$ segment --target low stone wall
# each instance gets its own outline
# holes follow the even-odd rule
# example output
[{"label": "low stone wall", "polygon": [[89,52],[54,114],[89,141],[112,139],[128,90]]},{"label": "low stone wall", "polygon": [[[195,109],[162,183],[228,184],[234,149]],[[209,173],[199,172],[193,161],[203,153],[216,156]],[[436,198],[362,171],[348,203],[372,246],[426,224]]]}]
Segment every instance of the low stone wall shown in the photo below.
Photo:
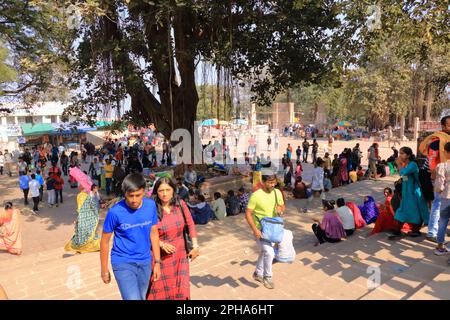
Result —
[{"label": "low stone wall", "polygon": [[216,192],[220,192],[222,195],[226,195],[229,190],[233,190],[236,194],[239,188],[244,187],[247,191],[251,191],[252,183],[251,177],[237,176],[236,177],[232,176],[222,176],[208,179],[201,185],[201,189],[204,194],[207,195],[207,198],[213,198],[213,194]]}]

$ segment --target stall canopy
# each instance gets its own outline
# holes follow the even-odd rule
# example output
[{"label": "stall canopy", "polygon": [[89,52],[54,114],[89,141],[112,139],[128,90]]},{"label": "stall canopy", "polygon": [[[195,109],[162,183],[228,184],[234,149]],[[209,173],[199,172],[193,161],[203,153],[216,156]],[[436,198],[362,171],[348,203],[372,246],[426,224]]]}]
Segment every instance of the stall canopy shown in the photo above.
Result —
[{"label": "stall canopy", "polygon": [[218,123],[217,119],[207,119],[202,121],[201,126],[216,126]]},{"label": "stall canopy", "polygon": [[96,121],[95,125],[97,126],[95,127],[103,127],[111,125],[114,122],[110,121],[106,121],[101,120],[97,121]]},{"label": "stall canopy", "polygon": [[335,125],[335,126],[342,127],[350,127],[353,125],[348,121],[338,121],[340,122],[336,122]]},{"label": "stall canopy", "polygon": [[77,125],[75,125],[68,123],[54,123],[52,125],[54,129],[54,134],[70,134],[85,133],[89,131],[94,131],[98,129],[96,127],[92,127],[87,124],[81,123]]},{"label": "stall canopy", "polygon": [[233,124],[240,125],[248,125],[248,124],[247,120],[243,119],[234,119],[233,122]]},{"label": "stall canopy", "polygon": [[54,130],[52,124],[48,123],[38,123],[34,124],[28,123],[24,123],[26,124],[21,124],[21,127],[23,135],[26,136],[40,135],[51,134]]}]

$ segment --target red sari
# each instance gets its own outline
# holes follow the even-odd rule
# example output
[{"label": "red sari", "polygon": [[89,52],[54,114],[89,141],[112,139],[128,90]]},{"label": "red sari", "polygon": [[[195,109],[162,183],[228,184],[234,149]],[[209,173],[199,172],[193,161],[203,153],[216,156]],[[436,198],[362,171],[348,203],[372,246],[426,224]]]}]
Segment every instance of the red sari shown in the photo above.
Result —
[{"label": "red sari", "polygon": [[394,220],[395,213],[391,205],[392,194],[386,198],[384,205],[380,204],[377,205],[380,213],[375,223],[375,225],[371,233],[371,234],[375,234],[384,231],[390,231],[398,229],[398,222]]},{"label": "red sari", "polygon": [[[160,240],[176,247],[176,251],[172,254],[168,254],[161,250],[161,278],[157,281],[153,282],[153,274],[151,278],[147,298],[149,300],[185,300],[190,299],[190,281],[189,262],[186,254],[183,233],[185,222],[180,208],[173,206],[170,214],[163,212],[163,219],[157,223]],[[180,203],[184,210],[191,238],[197,237],[193,220],[189,210],[184,201],[180,200]]]}]

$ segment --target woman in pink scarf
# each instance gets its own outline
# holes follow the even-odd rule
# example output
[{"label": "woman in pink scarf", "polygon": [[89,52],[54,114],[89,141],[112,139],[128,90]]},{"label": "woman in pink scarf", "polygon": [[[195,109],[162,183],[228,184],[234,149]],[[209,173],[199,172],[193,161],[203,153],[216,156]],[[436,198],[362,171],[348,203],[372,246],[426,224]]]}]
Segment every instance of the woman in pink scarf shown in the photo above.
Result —
[{"label": "woman in pink scarf", "polygon": [[353,202],[348,202],[347,201],[346,206],[349,207],[353,214],[355,222],[355,225],[356,229],[362,228],[362,227],[366,226],[366,223],[361,214],[360,210],[357,205]]},{"label": "woman in pink scarf", "polygon": [[343,226],[338,214],[334,209],[335,202],[331,200],[331,201],[322,200],[323,210],[325,211],[323,219],[321,223],[318,219],[314,219],[315,223],[311,226],[314,233],[318,240],[316,245],[321,244],[325,242],[329,242],[334,243],[341,241],[341,239],[347,237]]},{"label": "woman in pink scarf", "polygon": [[13,208],[13,204],[10,202],[6,202],[4,210],[0,211],[0,250],[5,250],[12,254],[20,255],[22,252],[22,221],[20,213],[18,209]]}]

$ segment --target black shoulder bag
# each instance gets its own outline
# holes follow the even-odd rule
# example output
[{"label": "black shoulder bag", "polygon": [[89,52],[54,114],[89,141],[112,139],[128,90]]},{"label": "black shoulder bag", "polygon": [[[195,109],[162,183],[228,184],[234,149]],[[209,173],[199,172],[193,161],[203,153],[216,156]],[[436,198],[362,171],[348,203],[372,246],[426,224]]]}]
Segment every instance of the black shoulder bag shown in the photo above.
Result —
[{"label": "black shoulder bag", "polygon": [[189,233],[189,229],[186,218],[185,214],[184,209],[181,205],[178,198],[176,199],[177,203],[177,204],[181,211],[183,216],[184,222],[183,234],[185,245],[185,249],[187,254],[189,254],[193,249],[193,244],[192,239]]}]

